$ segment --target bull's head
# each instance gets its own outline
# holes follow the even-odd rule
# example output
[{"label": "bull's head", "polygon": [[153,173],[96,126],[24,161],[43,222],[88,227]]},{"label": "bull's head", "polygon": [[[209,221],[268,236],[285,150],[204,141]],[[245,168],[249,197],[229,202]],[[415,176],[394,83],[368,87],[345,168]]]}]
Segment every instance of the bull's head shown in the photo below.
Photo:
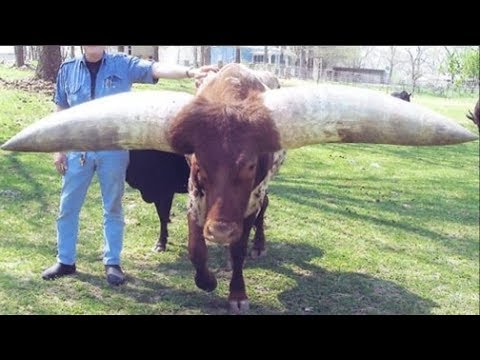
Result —
[{"label": "bull's head", "polygon": [[47,152],[72,150],[131,149],[154,149],[192,155],[192,177],[206,192],[206,221],[202,223],[204,237],[208,240],[229,244],[240,237],[250,194],[257,180],[260,155],[282,149],[290,149],[318,143],[366,143],[408,145],[446,145],[474,140],[478,137],[450,120],[425,108],[370,90],[330,85],[306,86],[269,90],[249,69],[232,63],[207,80],[200,88],[196,96],[174,92],[150,91],[126,93],[95,100],[51,115],[22,131],[1,147],[5,150]]}]

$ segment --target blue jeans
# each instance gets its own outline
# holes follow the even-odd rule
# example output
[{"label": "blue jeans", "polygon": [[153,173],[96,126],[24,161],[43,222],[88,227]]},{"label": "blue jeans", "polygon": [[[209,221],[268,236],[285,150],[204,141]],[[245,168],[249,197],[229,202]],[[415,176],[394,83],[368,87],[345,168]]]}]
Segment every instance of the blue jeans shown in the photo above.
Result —
[{"label": "blue jeans", "polygon": [[129,160],[129,151],[119,150],[121,151],[108,151],[86,152],[85,161],[81,166],[81,152],[71,152],[67,154],[67,170],[63,178],[59,214],[57,221],[57,242],[58,250],[57,261],[67,265],[73,265],[76,260],[76,245],[78,237],[79,217],[88,189],[94,174],[96,171],[100,184],[103,204],[104,253],[103,261],[105,265],[120,265],[120,256],[123,244],[124,222],[124,217],[122,205],[122,199],[124,192],[126,171]]}]

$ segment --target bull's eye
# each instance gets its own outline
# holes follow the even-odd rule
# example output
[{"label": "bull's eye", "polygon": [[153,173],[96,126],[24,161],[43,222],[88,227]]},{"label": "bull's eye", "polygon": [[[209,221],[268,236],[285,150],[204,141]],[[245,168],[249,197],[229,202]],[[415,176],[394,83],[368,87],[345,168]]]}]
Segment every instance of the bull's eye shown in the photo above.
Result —
[{"label": "bull's eye", "polygon": [[249,165],[247,169],[250,171],[254,171],[256,166],[256,163],[253,163]]}]

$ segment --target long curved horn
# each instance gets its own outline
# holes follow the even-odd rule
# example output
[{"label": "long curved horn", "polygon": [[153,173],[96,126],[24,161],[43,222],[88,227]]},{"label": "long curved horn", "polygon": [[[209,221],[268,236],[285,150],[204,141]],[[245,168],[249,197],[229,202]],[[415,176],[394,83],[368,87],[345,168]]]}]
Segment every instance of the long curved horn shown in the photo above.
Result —
[{"label": "long curved horn", "polygon": [[141,91],[116,94],[81,104],[77,106],[51,114],[26,128],[5,143],[1,148],[5,150],[32,152],[53,152],[71,150],[85,151],[90,150],[139,149],[153,149],[174,152],[168,143],[167,134],[170,120],[194,97],[190,94],[170,91]]},{"label": "long curved horn", "polygon": [[322,85],[318,86],[302,86],[270,90],[263,94],[265,106],[269,109],[279,132],[282,148],[297,148],[306,145],[324,143],[365,143],[407,145],[443,145],[461,143],[478,139],[478,137],[451,120],[426,108],[371,90],[335,85]]}]

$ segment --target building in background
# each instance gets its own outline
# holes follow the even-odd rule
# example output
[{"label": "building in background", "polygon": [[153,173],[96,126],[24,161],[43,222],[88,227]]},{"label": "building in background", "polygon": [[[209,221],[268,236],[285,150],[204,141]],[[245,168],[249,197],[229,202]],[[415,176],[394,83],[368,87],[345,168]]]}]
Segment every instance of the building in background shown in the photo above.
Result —
[{"label": "building in background", "polygon": [[[279,47],[268,46],[267,51],[268,55],[267,63],[281,65],[290,66],[295,63],[295,54],[285,49],[283,50]],[[265,46],[240,46],[241,60],[242,63],[251,64],[261,64],[265,63],[264,59],[265,53]],[[236,50],[237,46],[211,46],[211,59],[213,64],[223,63],[224,64],[235,62]]]},{"label": "building in background", "polygon": [[361,83],[370,83],[385,84],[388,76],[387,72],[383,69],[350,68],[346,67],[334,67],[326,71],[327,80],[338,82]]}]

